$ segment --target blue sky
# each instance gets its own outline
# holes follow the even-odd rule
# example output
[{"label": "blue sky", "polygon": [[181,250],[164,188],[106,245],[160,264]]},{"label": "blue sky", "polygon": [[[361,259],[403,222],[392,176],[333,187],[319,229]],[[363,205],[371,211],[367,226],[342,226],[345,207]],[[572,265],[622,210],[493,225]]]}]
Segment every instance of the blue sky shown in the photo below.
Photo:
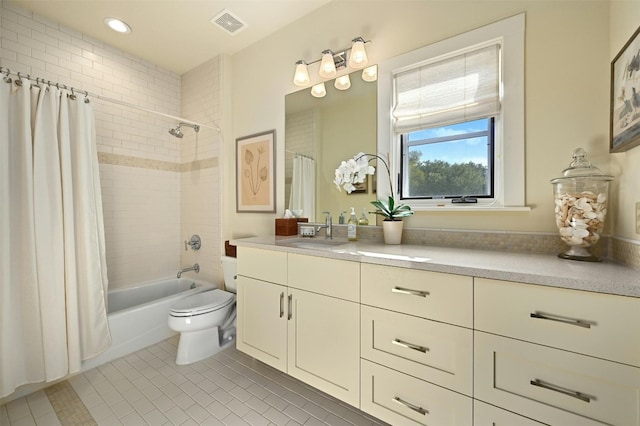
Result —
[{"label": "blue sky", "polygon": [[[435,143],[411,147],[409,151],[422,151],[421,159],[435,159],[445,161],[449,163],[465,163],[470,161],[487,166],[487,153],[486,138],[470,138],[461,140]],[[437,138],[476,132],[479,131],[486,131],[488,120],[484,119],[465,123],[424,130],[416,132],[410,133],[409,140],[414,141],[424,139]]]}]

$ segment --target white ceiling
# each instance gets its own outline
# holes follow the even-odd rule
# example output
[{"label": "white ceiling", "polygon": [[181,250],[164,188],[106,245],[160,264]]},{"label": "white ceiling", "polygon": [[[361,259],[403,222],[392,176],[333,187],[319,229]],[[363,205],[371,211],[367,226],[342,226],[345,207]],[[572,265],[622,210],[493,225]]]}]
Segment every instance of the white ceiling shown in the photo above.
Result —
[{"label": "white ceiling", "polygon": [[[220,54],[232,54],[245,48],[332,0],[229,0],[225,1],[209,0],[14,0],[5,0],[58,23],[172,71],[181,74]],[[231,35],[209,21],[225,9],[247,25],[244,29]],[[113,32],[103,23],[104,17],[116,17],[126,22],[132,29],[132,33],[124,35]]]}]

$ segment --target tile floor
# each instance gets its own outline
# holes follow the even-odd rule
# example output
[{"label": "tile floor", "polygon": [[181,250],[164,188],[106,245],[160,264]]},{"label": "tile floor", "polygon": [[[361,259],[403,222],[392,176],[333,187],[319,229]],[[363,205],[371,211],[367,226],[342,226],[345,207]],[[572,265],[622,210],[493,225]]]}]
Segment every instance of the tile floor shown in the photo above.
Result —
[{"label": "tile floor", "polygon": [[70,420],[62,415],[63,421],[58,420],[56,409],[60,415],[59,403],[51,398],[51,391],[39,391],[0,407],[0,425],[12,426],[41,425],[47,426],[70,425],[150,425],[154,426],[173,425],[254,425],[365,426],[383,425],[385,424],[264,364],[232,348],[223,351],[203,361],[186,366],[178,366],[174,363],[178,337],[176,336],[144,349],[69,379],[71,394],[75,390],[77,404],[85,406],[93,419]]}]

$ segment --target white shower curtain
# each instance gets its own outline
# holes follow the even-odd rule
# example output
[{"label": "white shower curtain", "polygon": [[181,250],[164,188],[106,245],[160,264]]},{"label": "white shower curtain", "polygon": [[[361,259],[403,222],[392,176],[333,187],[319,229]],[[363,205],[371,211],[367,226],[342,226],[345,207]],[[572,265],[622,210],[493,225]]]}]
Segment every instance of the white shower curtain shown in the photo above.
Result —
[{"label": "white shower curtain", "polygon": [[288,206],[290,210],[303,210],[303,216],[308,218],[310,222],[315,222],[315,160],[301,155],[295,155],[293,161],[293,172],[290,197]]},{"label": "white shower curtain", "polygon": [[71,100],[66,92],[53,87],[33,86],[25,78],[21,85],[0,80],[0,397],[7,396],[23,384],[55,380],[80,370],[82,360],[98,355],[110,345],[106,308],[107,277],[104,232],[93,110],[82,98]]}]

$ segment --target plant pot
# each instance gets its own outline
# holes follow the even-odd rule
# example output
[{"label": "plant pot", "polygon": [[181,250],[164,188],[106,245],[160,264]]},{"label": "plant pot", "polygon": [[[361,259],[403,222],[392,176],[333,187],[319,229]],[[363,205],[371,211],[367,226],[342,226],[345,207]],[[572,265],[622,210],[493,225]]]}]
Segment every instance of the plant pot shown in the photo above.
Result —
[{"label": "plant pot", "polygon": [[403,227],[403,221],[400,220],[396,221],[385,220],[382,224],[383,226],[383,230],[384,240],[385,244],[399,244],[401,243]]}]

